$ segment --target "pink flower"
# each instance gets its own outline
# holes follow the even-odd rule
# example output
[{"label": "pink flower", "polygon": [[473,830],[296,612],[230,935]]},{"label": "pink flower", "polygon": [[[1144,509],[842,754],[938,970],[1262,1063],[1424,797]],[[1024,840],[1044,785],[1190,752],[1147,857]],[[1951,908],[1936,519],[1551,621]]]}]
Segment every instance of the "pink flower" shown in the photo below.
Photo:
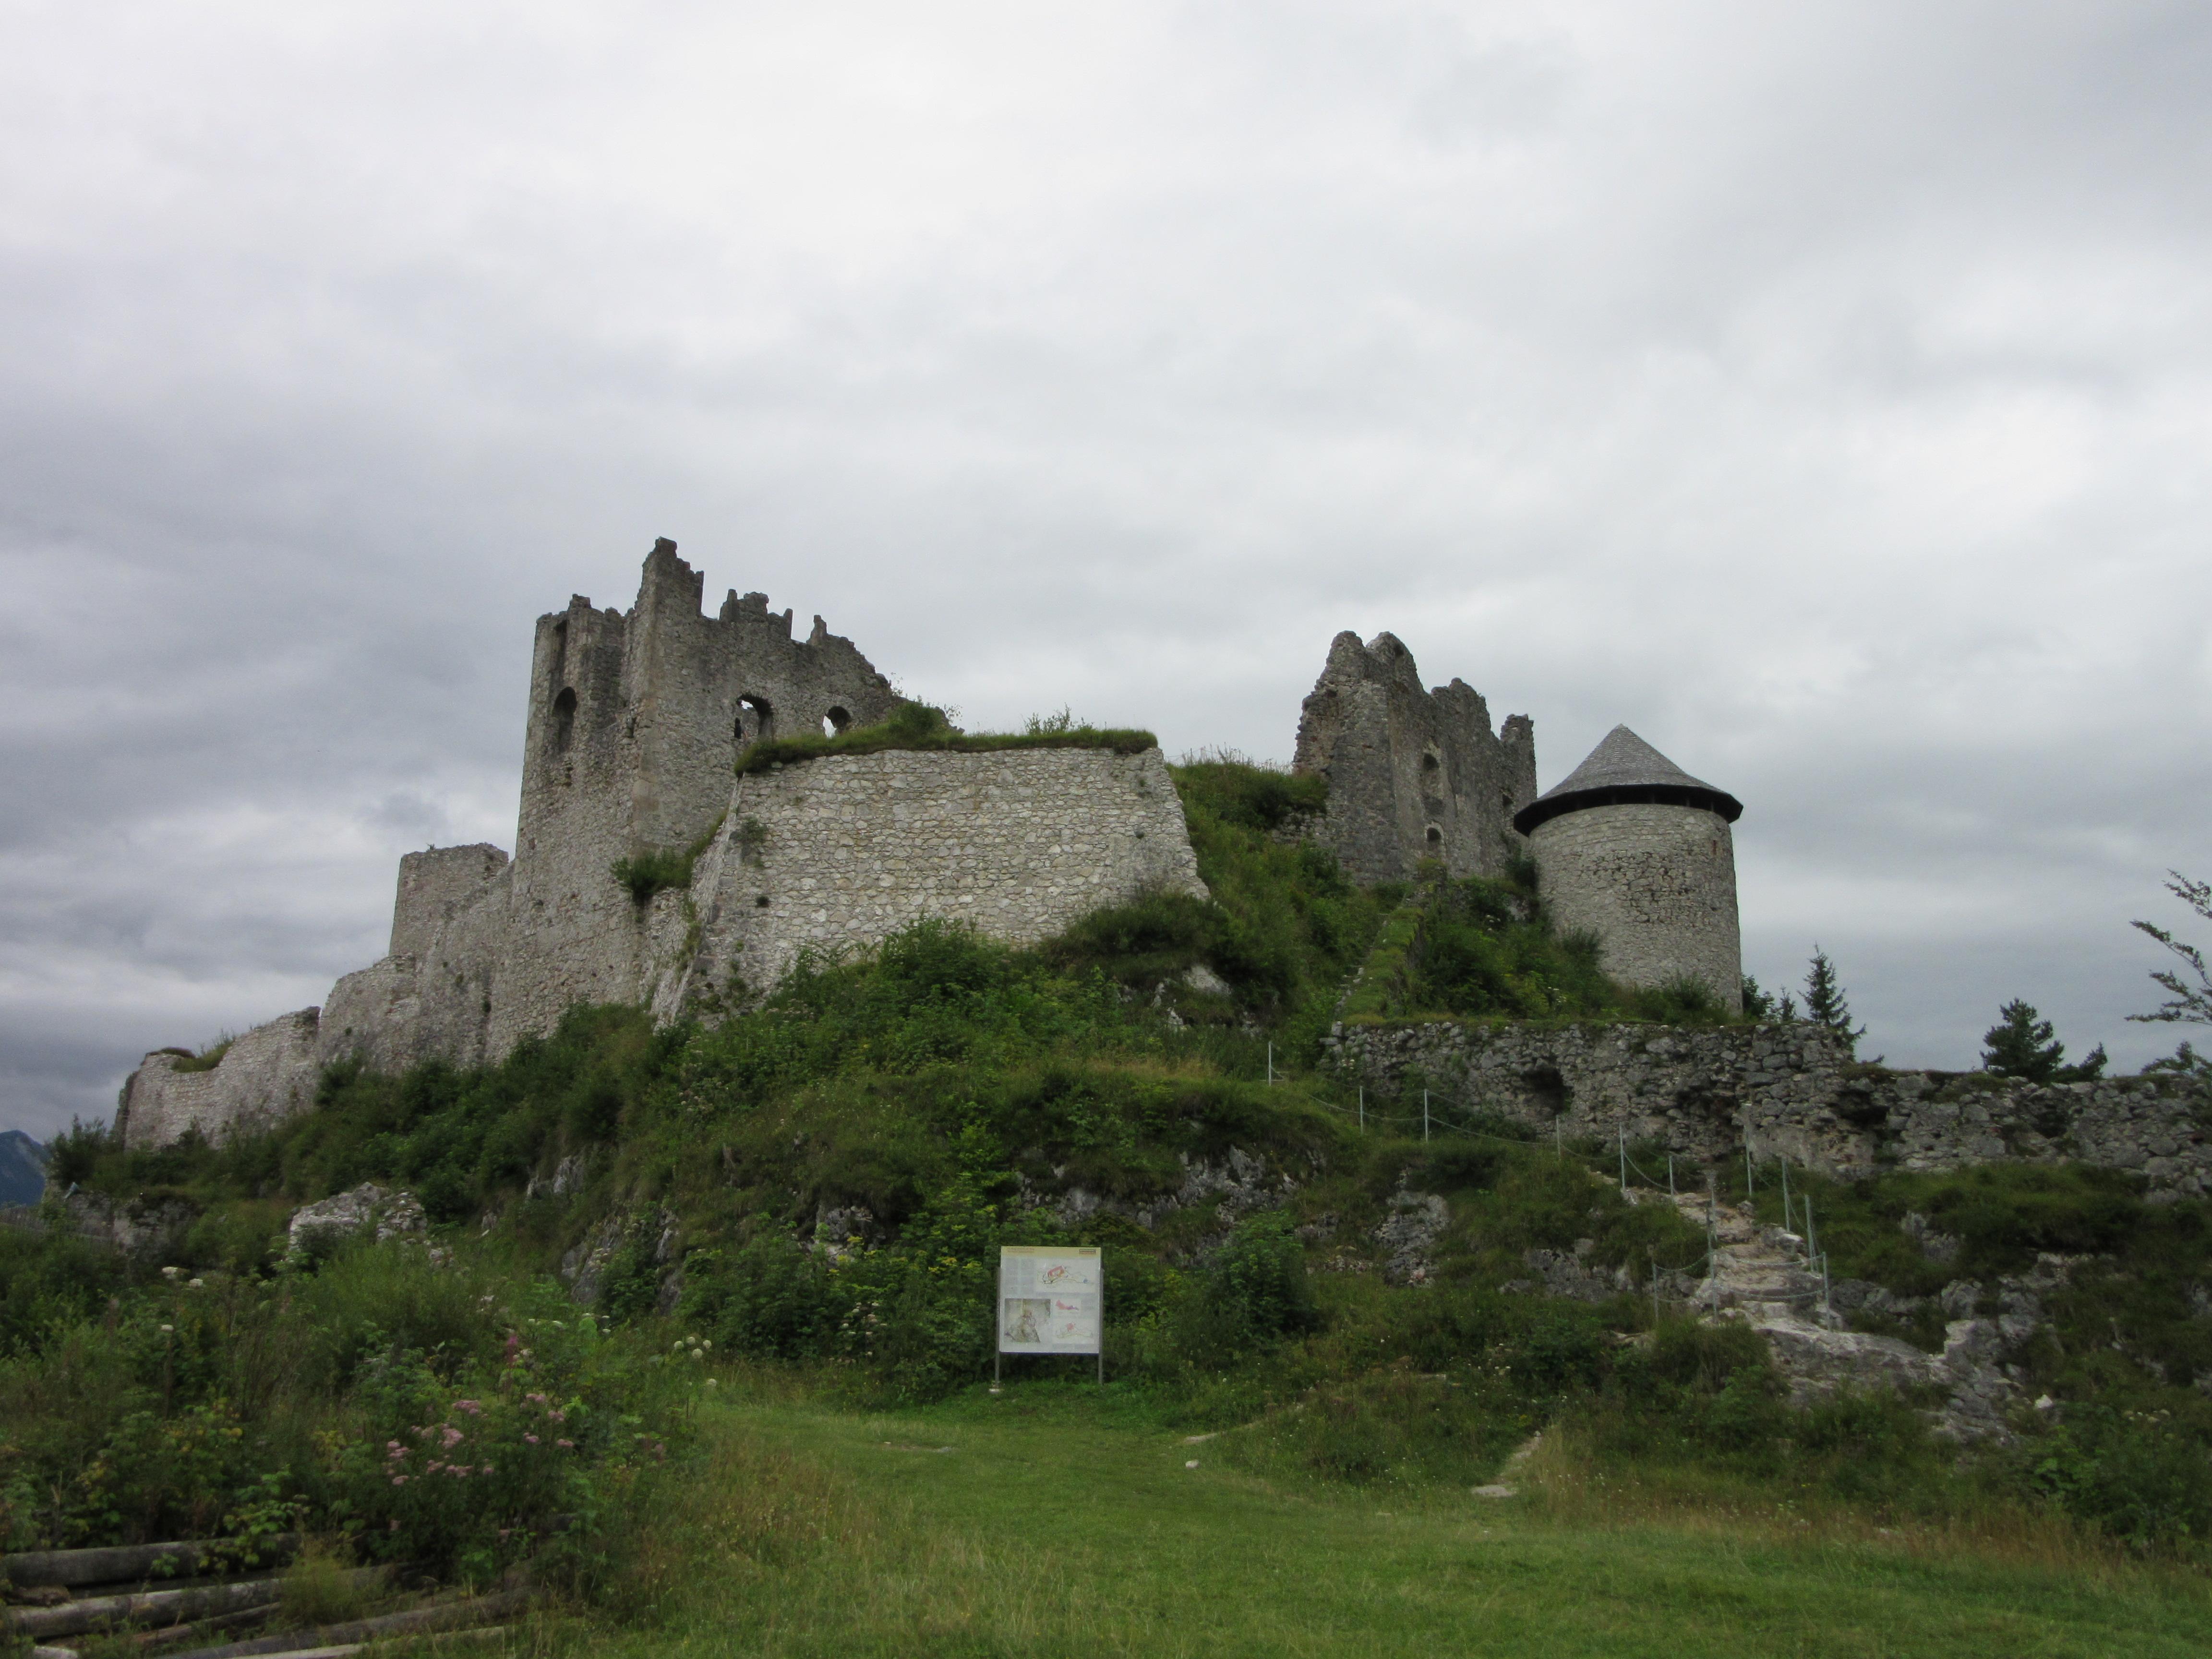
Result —
[{"label": "pink flower", "polygon": [[574,1441],[565,1438],[557,1438],[556,1442],[556,1446],[563,1449],[574,1449]]},{"label": "pink flower", "polygon": [[565,1411],[556,1410],[550,1410],[548,1413],[549,1420],[555,1423],[565,1423]]},{"label": "pink flower", "polygon": [[548,1398],[544,1393],[533,1392],[524,1395],[526,1402],[544,1405],[548,1404]]},{"label": "pink flower", "polygon": [[476,1401],[460,1398],[454,1402],[454,1409],[473,1415],[480,1415],[482,1408],[481,1403]]},{"label": "pink flower", "polygon": [[396,1486],[404,1486],[409,1477],[402,1474],[393,1476],[391,1483]]},{"label": "pink flower", "polygon": [[493,1475],[495,1472],[494,1466],[488,1463],[482,1466],[480,1472],[486,1476]]},{"label": "pink flower", "polygon": [[527,1443],[534,1445],[540,1443],[538,1437],[532,1434],[526,1434],[523,1437]]},{"label": "pink flower", "polygon": [[443,1431],[442,1438],[444,1446],[449,1449],[458,1443],[463,1437],[463,1431],[447,1425]]}]

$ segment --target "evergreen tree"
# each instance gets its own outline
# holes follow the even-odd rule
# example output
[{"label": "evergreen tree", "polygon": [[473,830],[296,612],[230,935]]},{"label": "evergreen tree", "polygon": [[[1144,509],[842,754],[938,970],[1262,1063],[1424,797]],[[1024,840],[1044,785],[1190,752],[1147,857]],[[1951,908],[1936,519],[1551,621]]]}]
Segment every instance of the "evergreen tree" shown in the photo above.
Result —
[{"label": "evergreen tree", "polygon": [[1771,1023],[1778,1018],[1778,1010],[1775,998],[1762,988],[1753,975],[1744,975],[1741,981],[1743,1010],[1747,1018],[1756,1023]]},{"label": "evergreen tree", "polygon": [[1855,1052],[1856,1041],[1866,1033],[1863,1024],[1854,1029],[1847,999],[1832,961],[1817,944],[1809,965],[1806,983],[1805,1018],[1839,1036]]},{"label": "evergreen tree", "polygon": [[[2151,1013],[2129,1016],[2130,1020],[2142,1023],[2212,1023],[2212,976],[2201,950],[2175,939],[2168,930],[2139,919],[2131,924],[2172,951],[2194,976],[2194,984],[2174,970],[2154,971],[2150,977],[2169,994],[2167,1001]],[[2169,871],[2168,890],[2191,906],[2201,917],[2212,921],[2212,884],[2185,878],[2179,871]]]},{"label": "evergreen tree", "polygon": [[1999,1023],[1984,1034],[1983,1068],[1992,1073],[2040,1083],[2090,1080],[2101,1074],[2107,1059],[2101,1043],[2078,1065],[2064,1065],[2064,1044],[2056,1038],[2052,1023],[2040,1018],[2038,1009],[2016,998],[2001,1007]]}]

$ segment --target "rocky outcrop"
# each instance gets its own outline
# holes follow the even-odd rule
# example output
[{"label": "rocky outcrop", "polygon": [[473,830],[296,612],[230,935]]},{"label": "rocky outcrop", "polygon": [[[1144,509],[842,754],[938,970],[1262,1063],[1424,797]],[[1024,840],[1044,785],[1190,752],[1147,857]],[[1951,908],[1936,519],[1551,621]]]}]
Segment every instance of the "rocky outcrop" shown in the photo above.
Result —
[{"label": "rocky outcrop", "polygon": [[1401,1285],[1425,1285],[1435,1267],[1435,1252],[1450,1221],[1449,1206],[1442,1195],[1401,1190],[1389,1197],[1386,1218],[1374,1229],[1373,1238],[1383,1253],[1383,1275],[1387,1283]]},{"label": "rocky outcrop", "polygon": [[304,1206],[295,1212],[288,1225],[289,1253],[296,1257],[322,1255],[343,1240],[367,1235],[379,1243],[398,1237],[422,1234],[428,1225],[423,1208],[412,1194],[401,1190],[388,1190],[374,1183],[363,1183],[355,1188]]}]

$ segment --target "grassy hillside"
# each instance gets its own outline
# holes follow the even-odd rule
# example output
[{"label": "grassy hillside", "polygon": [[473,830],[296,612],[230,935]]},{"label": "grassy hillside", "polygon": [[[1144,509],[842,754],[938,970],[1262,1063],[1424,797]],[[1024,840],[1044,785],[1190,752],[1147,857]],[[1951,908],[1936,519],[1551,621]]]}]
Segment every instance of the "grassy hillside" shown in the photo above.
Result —
[{"label": "grassy hillside", "polygon": [[[1966,1453],[1933,1438],[1916,1402],[1882,1395],[1794,1409],[1758,1338],[1654,1307],[1654,1272],[1697,1267],[1703,1239],[1664,1203],[1632,1203],[1610,1180],[1612,1148],[1536,1144],[1504,1122],[1421,1121],[1416,1104],[1353,1096],[1310,1066],[1339,996],[1361,964],[1389,966],[1410,915],[1425,932],[1408,994],[1469,1011],[1475,997],[1610,997],[1510,886],[1362,892],[1281,830],[1318,804],[1308,781],[1220,763],[1178,770],[1212,903],[1150,897],[1021,952],[925,923],[861,961],[811,965],[743,1017],[656,1032],[635,1009],[582,1008],[493,1068],[330,1073],[316,1111],[258,1138],[127,1155],[93,1129],[57,1141],[55,1181],[189,1219],[165,1260],[129,1261],[72,1242],[0,1234],[0,1543],[94,1543],[295,1516],[367,1555],[398,1552],[469,1577],[529,1555],[615,1632],[657,1619],[680,1640],[743,1624],[742,1651],[891,1651],[918,1618],[954,1653],[1091,1646],[1085,1620],[1129,1650],[1387,1650],[1468,1622],[1567,1651],[1632,1651],[1650,1617],[1687,1620],[1713,1649],[1753,1638],[1804,1652],[1999,1650],[2092,1651],[2117,1620],[2179,1647],[2207,1633],[2192,1583],[2118,1560],[2197,1561],[2212,1520],[2212,1206],[2147,1206],[2127,1177],[2005,1170],[1809,1187],[1840,1270],[1907,1297],[2031,1270],[2042,1251],[2089,1255],[2021,1375],[2063,1408],[2021,1417],[2019,1444]],[[996,1247],[1059,1239],[1105,1249],[1109,1387],[1078,1386],[1091,1361],[1021,1361],[1010,1394],[988,1395]],[[419,1194],[440,1255],[404,1241],[295,1257],[279,1230],[294,1206],[370,1180]],[[482,1439],[475,1485],[394,1486],[381,1460],[436,1422]],[[1543,1295],[1530,1251],[1618,1277],[1595,1301]],[[1514,1505],[1468,1498],[1537,1430],[1547,1437]],[[1611,1589],[1561,1623],[1558,1575]],[[1908,1242],[1907,1218],[1955,1243],[1948,1267]],[[2074,1573],[2065,1594],[2026,1588],[2054,1564]],[[1924,1306],[1894,1328],[1935,1340]]]}]

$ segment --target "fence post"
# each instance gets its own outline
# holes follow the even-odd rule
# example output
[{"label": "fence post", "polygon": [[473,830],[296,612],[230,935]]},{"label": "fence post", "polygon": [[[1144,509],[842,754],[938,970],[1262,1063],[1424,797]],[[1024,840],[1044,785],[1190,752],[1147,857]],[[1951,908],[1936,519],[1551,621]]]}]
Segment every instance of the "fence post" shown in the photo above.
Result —
[{"label": "fence post", "polygon": [[1273,1080],[1272,1052],[1272,1041],[1267,1044],[1267,1084],[1272,1087]]},{"label": "fence post", "polygon": [[1707,1267],[1714,1310],[1718,1311],[1718,1300],[1716,1206],[1717,1203],[1716,1176],[1708,1171],[1708,1212],[1707,1215],[1708,1253]]},{"label": "fence post", "polygon": [[1674,1155],[1670,1153],[1668,1158],[1668,1169],[1670,1201],[1677,1197]]},{"label": "fence post", "polygon": [[1620,1190],[1625,1198],[1627,1193],[1625,1125],[1617,1128],[1619,1158],[1620,1161]]}]

